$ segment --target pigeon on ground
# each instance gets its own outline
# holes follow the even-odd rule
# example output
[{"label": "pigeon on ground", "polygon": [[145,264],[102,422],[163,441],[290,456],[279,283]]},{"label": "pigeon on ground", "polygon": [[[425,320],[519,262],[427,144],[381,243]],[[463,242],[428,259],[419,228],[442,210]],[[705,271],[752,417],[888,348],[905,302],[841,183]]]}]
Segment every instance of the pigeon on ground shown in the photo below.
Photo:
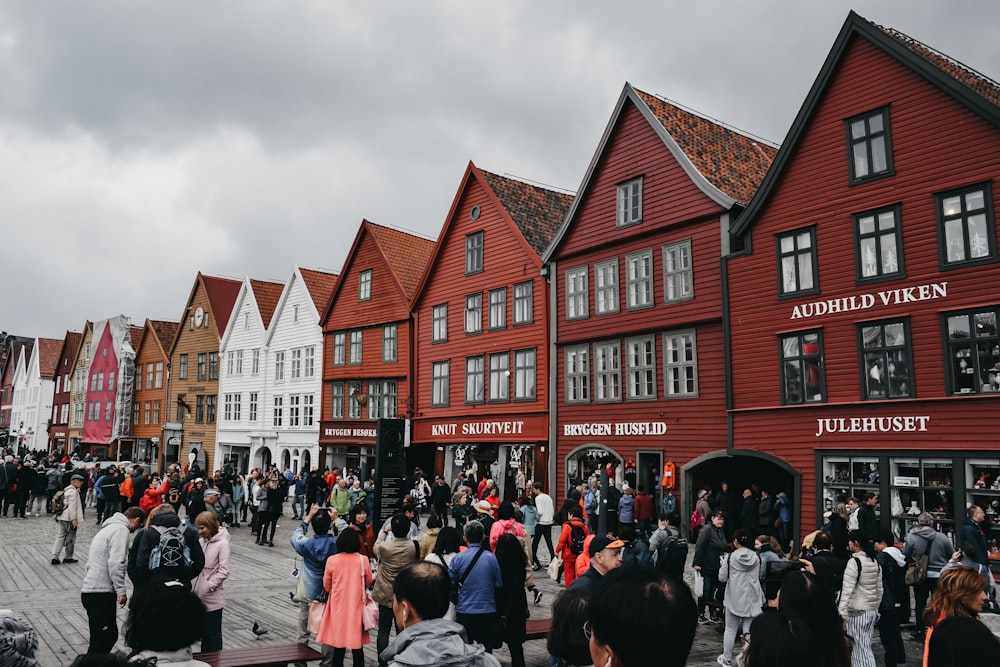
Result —
[{"label": "pigeon on ground", "polygon": [[252,632],[258,640],[261,636],[268,634],[268,630],[259,625],[257,621],[255,621],[252,628]]}]

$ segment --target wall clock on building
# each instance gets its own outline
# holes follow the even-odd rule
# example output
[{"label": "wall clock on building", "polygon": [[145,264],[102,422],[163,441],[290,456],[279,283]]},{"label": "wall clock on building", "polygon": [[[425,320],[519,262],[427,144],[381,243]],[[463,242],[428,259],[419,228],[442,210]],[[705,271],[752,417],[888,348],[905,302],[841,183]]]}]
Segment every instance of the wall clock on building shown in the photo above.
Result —
[{"label": "wall clock on building", "polygon": [[204,312],[203,308],[199,307],[195,310],[194,319],[194,323],[196,327],[201,327],[204,320]]}]

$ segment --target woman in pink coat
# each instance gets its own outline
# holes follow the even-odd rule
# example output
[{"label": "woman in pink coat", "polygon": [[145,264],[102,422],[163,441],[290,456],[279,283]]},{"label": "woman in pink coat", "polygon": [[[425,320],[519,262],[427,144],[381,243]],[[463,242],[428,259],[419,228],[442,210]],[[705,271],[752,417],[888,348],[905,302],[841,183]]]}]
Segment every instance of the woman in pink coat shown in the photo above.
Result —
[{"label": "woman in pink coat", "polygon": [[192,584],[192,589],[207,609],[200,651],[221,651],[223,647],[222,642],[222,612],[225,602],[225,596],[223,585],[230,573],[230,537],[226,529],[220,525],[214,514],[208,510],[199,514],[195,519],[202,549],[205,556],[205,566]]},{"label": "woman in pink coat", "polygon": [[343,667],[347,649],[352,649],[353,667],[364,667],[364,645],[370,642],[369,633],[362,628],[362,610],[364,591],[374,583],[368,558],[360,554],[361,544],[359,533],[354,530],[343,530],[337,538],[337,553],[327,559],[324,576],[324,587],[329,595],[317,636],[317,642],[333,647],[333,667]]}]

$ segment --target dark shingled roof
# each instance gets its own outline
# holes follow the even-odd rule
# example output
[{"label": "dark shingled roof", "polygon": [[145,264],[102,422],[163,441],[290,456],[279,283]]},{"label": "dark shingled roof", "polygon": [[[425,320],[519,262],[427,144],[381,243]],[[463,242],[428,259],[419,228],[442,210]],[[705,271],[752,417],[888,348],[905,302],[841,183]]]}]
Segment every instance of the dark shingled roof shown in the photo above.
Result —
[{"label": "dark shingled roof", "polygon": [[715,187],[737,202],[745,205],[753,196],[768,170],[777,151],[776,147],[741,133],[736,130],[681,108],[659,97],[636,89],[635,91],[700,173]]},{"label": "dark shingled roof", "polygon": [[170,350],[174,338],[176,334],[179,323],[167,321],[149,320],[150,324],[155,333],[160,344],[165,352]]},{"label": "dark shingled roof", "polygon": [[242,281],[202,274],[202,280],[210,303],[216,326],[220,336],[224,333],[241,287]]},{"label": "dark shingled roof", "polygon": [[58,339],[38,338],[39,367],[39,375],[43,378],[53,378],[55,374],[64,340]]},{"label": "dark shingled roof", "polygon": [[372,235],[388,262],[390,268],[398,279],[408,299],[412,300],[437,242],[395,229],[387,227],[365,220],[363,223]]},{"label": "dark shingled roof", "polygon": [[573,200],[572,195],[501,176],[479,169],[482,175],[518,228],[525,239],[538,255],[542,255],[562,224]]},{"label": "dark shingled roof", "polygon": [[957,60],[932,48],[913,38],[892,28],[889,28],[872,23],[875,27],[902,44],[911,51],[924,59],[957,81],[969,87],[976,93],[995,104],[1000,105],[1000,84]]}]

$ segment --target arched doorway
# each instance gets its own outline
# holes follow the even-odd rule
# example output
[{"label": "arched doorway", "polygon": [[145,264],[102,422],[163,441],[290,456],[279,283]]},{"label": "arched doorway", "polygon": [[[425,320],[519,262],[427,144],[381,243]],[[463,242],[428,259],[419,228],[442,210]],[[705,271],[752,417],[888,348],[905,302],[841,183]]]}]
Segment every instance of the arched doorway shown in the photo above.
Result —
[{"label": "arched doorway", "polygon": [[308,474],[312,469],[311,460],[311,452],[308,450],[304,450],[302,454],[302,462],[300,470],[302,471],[304,475]]},{"label": "arched doorway", "polygon": [[282,471],[289,470],[291,467],[292,458],[290,449],[283,449],[282,456]]},{"label": "arched doorway", "polygon": [[256,453],[256,467],[258,467],[265,472],[272,462],[272,455],[269,447],[265,446],[261,446]]},{"label": "arched doorway", "polygon": [[[774,499],[779,492],[785,492],[792,503],[792,540],[797,548],[800,538],[801,474],[785,461],[768,453],[751,450],[739,450],[731,454],[723,450],[708,453],[689,462],[681,468],[681,503],[682,517],[689,517],[697,500],[696,495],[700,489],[709,489],[712,499],[720,490],[722,482],[728,483],[728,508],[723,508],[731,519],[726,521],[732,528],[739,527],[740,512],[742,508],[744,489],[751,489],[756,496],[763,488]],[[686,518],[681,523],[686,524]]]},{"label": "arched doorway", "polygon": [[613,449],[596,443],[592,443],[578,447],[570,452],[565,459],[564,487],[560,489],[563,498],[568,495],[569,490],[582,483],[587,483],[594,475],[599,476],[601,470],[611,469],[611,477],[615,477],[616,483],[621,481],[624,460]]}]

